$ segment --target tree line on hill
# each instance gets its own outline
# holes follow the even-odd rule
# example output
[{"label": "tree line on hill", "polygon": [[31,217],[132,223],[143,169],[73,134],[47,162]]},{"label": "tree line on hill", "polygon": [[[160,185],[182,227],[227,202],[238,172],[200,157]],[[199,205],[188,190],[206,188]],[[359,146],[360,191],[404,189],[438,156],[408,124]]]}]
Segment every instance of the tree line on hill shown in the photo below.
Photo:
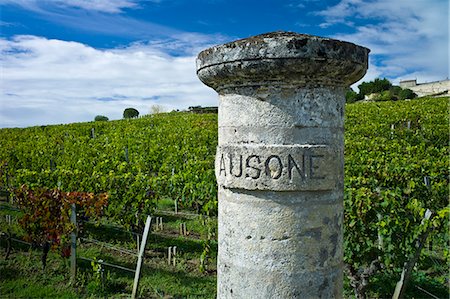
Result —
[{"label": "tree line on hill", "polygon": [[[355,92],[353,89],[349,88],[345,95],[346,103],[352,103],[367,99],[374,101],[392,101],[410,99],[417,97],[417,95],[410,89],[404,89],[399,86],[395,86],[386,78],[381,79],[377,77],[374,81],[364,82],[358,85],[359,93]],[[217,113],[217,107],[211,107],[191,106],[189,108],[189,112],[198,113]],[[139,111],[134,108],[126,108],[123,113],[123,118],[126,119],[137,118],[139,115]],[[94,121],[109,121],[108,117],[101,115],[96,115]],[[160,113],[163,109],[159,106],[152,106],[152,114]]]},{"label": "tree line on hill", "polygon": [[381,79],[377,77],[374,81],[364,82],[358,85],[359,93],[355,92],[354,90],[350,88],[345,95],[347,103],[352,103],[366,99],[374,101],[392,101],[410,99],[417,97],[417,95],[410,89],[404,89],[399,86],[393,85],[389,80],[385,78]]},{"label": "tree line on hill", "polygon": [[[123,113],[123,118],[126,119],[136,118],[139,116],[139,112],[137,109],[133,108],[126,108]],[[93,119],[96,121],[107,121],[110,119],[107,117],[102,115],[98,115]]]},{"label": "tree line on hill", "polygon": [[[190,106],[187,111],[188,112],[197,114],[210,113],[218,113],[218,107],[210,107],[194,106]],[[133,108],[126,108],[123,113],[123,118],[126,119],[136,118],[139,116],[139,112],[137,109]],[[158,105],[153,105],[150,110],[150,114],[157,114],[161,113],[165,110],[162,106]],[[103,115],[98,115],[93,119],[96,121],[107,121],[110,119],[109,118]],[[181,112],[178,110],[174,110],[171,112]]]}]

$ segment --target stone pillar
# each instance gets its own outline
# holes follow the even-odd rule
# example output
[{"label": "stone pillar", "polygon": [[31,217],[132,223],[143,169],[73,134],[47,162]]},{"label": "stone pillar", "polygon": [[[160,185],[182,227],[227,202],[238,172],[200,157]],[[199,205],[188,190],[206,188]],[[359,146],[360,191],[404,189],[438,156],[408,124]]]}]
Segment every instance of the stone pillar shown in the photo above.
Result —
[{"label": "stone pillar", "polygon": [[343,290],[343,209],[344,117],[345,93],[349,85],[359,80],[366,73],[369,49],[346,42],[290,32],[274,32],[232,42],[202,51],[197,58],[197,74],[201,81],[219,92],[219,139],[215,166],[218,185],[219,209],[218,298],[341,298]]}]

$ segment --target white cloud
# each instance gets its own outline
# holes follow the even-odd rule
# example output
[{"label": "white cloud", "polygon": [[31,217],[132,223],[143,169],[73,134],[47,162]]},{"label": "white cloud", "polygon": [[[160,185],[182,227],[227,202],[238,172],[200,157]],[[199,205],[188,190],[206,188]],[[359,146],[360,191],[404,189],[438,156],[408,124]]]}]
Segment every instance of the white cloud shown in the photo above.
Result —
[{"label": "white cloud", "polygon": [[[417,0],[413,1],[405,0],[377,0],[373,1],[357,0],[342,0],[336,5],[316,13],[324,18],[323,26],[332,26],[338,24],[345,24],[352,27],[353,32],[336,34],[332,37],[339,39],[350,41],[367,47],[371,49],[372,64],[376,67],[376,72],[379,76],[388,78],[397,83],[400,79],[417,78],[419,82],[443,79],[448,77],[449,57],[448,1],[438,0]],[[367,75],[364,80],[369,79]]]},{"label": "white cloud", "polygon": [[[188,32],[169,26],[162,25],[151,21],[134,18],[124,13],[120,13],[126,8],[138,8],[144,1],[156,3],[163,0],[98,0],[94,1],[88,0],[0,0],[0,4],[15,4],[34,13],[42,19],[56,25],[91,34],[96,34],[121,37],[129,40],[152,41],[156,47],[156,43],[162,44],[165,47],[175,47],[184,52],[192,50],[191,44],[195,45],[209,43],[213,40],[218,43],[229,39],[224,36],[219,34],[214,35],[210,34],[204,34],[193,32]],[[184,47],[179,47],[182,43]]]},{"label": "white cloud", "polygon": [[84,9],[112,13],[117,13],[121,12],[124,8],[133,8],[137,7],[136,1],[124,0],[54,0],[55,4],[63,6],[74,7]]},{"label": "white cloud", "polygon": [[[0,98],[0,127],[26,126],[87,121],[92,121],[97,114],[105,115],[112,119],[118,119],[122,117],[123,110],[128,107],[134,107],[144,114],[148,114],[152,105],[162,105],[167,112],[173,109],[184,109],[193,105],[217,105],[217,97],[214,91],[203,85],[196,76],[195,59],[193,52],[186,53],[182,56],[172,56],[163,50],[164,46],[160,43],[144,44],[135,44],[121,49],[99,50],[80,43],[49,39],[33,36],[17,36],[11,39],[0,39],[1,63],[3,68],[2,83]],[[192,50],[206,46],[206,40],[191,45]],[[186,46],[187,41],[173,42],[171,47]]]},{"label": "white cloud", "polygon": [[[79,9],[102,12],[109,13],[119,13],[126,9],[139,7],[138,2],[140,0],[0,0],[0,4],[15,4],[27,9],[36,11],[40,11],[42,7],[49,5],[53,5],[61,7],[79,8]],[[151,1],[154,2],[159,2],[157,1]]]}]

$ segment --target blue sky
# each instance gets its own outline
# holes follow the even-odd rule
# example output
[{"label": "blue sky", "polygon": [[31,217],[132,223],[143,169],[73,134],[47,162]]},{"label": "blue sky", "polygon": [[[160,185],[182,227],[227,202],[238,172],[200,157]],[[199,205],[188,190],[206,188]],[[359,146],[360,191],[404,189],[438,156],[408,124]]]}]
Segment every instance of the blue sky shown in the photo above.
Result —
[{"label": "blue sky", "polygon": [[217,94],[197,80],[195,72],[195,58],[199,51],[210,46],[270,31],[283,30],[335,38],[356,43],[371,48],[369,71],[363,80],[367,81],[379,77],[386,77],[395,83],[405,79],[417,79],[420,83],[448,78],[449,65],[449,5],[447,0],[262,0],[256,1],[230,0],[0,0],[0,127],[22,127],[38,125],[91,121],[98,114],[105,115],[112,119],[120,119],[125,108],[134,107],[142,114],[149,114],[153,105],[167,111],[197,105],[208,106],[217,105]]}]

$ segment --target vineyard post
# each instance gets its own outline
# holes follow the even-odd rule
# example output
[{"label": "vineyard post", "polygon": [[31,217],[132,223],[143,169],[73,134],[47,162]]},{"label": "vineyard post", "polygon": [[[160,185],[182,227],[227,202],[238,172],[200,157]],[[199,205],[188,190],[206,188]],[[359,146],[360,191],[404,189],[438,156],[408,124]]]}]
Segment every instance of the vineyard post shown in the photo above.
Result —
[{"label": "vineyard post", "polygon": [[219,94],[218,139],[215,168],[218,185],[219,219],[218,244],[219,242],[217,298],[343,298],[343,169],[345,93],[350,85],[362,78],[367,69],[369,49],[346,42],[290,32],[273,32],[206,49],[199,54],[197,60],[197,74],[202,82],[216,90]]},{"label": "vineyard post", "polygon": [[[413,255],[409,257],[409,260],[405,264],[402,270],[401,276],[399,281],[397,282],[395,290],[392,299],[399,299],[404,298],[406,287],[410,279],[413,269],[417,262],[420,256],[421,251],[426,242],[428,236],[433,226],[430,226],[421,233],[416,240],[415,251]],[[432,213],[428,208],[426,211],[421,225],[425,225],[425,221],[430,220]]]},{"label": "vineyard post", "polygon": [[172,256],[172,246],[171,246],[169,247],[168,248],[168,262],[169,266],[171,264]]},{"label": "vineyard post", "polygon": [[8,164],[6,163],[5,171],[6,179],[6,187],[9,191],[9,181],[8,168]]},{"label": "vineyard post", "polygon": [[159,217],[156,217],[155,220],[154,229],[156,232],[159,228]]},{"label": "vineyard post", "polygon": [[11,251],[11,241],[12,237],[11,230],[11,215],[7,214],[9,215],[6,215],[6,221],[8,225],[7,227],[6,234],[6,243],[7,243],[6,247],[5,260],[7,260]]},{"label": "vineyard post", "polygon": [[76,240],[77,236],[76,232],[77,226],[76,228],[77,223],[76,216],[76,207],[74,202],[71,206],[71,215],[70,219],[72,224],[75,226],[74,230],[71,234],[71,245],[70,268],[71,280],[72,284],[74,284],[76,280]]},{"label": "vineyard post", "polygon": [[137,247],[137,251],[138,255],[140,251],[140,243],[139,245],[140,241],[140,236],[138,233],[136,236]]},{"label": "vineyard post", "polygon": [[162,232],[163,228],[163,218],[161,217],[159,217],[159,230],[161,230]]},{"label": "vineyard post", "polygon": [[187,236],[187,232],[186,223],[184,222],[182,223],[180,223],[180,235]]},{"label": "vineyard post", "polygon": [[[381,232],[381,228],[378,228],[378,233],[377,231],[378,239],[378,249],[380,250],[384,250],[384,244],[383,237]],[[379,222],[381,222],[383,217],[382,216],[380,213],[377,213],[377,218]]]},{"label": "vineyard post", "polygon": [[9,187],[9,173],[8,164],[6,164],[5,172],[6,174],[6,187],[8,194],[7,199],[9,203],[13,204],[13,197]]},{"label": "vineyard post", "polygon": [[173,246],[172,249],[173,250],[172,255],[172,261],[174,267],[176,264],[177,248],[177,246]]},{"label": "vineyard post", "polygon": [[424,182],[425,186],[429,189],[431,184],[430,183],[430,178],[427,176],[424,177]]},{"label": "vineyard post", "polygon": [[140,278],[140,274],[142,266],[145,251],[148,234],[150,229],[151,221],[151,217],[147,216],[146,222],[140,247],[140,252],[139,252],[135,275],[133,286],[132,295],[132,299],[135,299],[136,297],[137,292]]}]

